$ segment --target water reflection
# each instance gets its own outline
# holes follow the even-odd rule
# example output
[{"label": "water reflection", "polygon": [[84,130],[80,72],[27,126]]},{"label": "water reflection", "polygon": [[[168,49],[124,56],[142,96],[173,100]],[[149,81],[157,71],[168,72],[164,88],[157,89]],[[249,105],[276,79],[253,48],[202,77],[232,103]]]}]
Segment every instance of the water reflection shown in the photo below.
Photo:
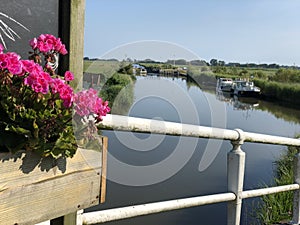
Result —
[{"label": "water reflection", "polygon": [[239,97],[228,92],[224,92],[216,90],[216,98],[220,101],[227,103],[227,104],[232,106],[234,110],[239,110],[244,111],[244,114],[246,119],[250,116],[250,112],[254,110],[254,109],[258,109],[259,105],[259,100],[255,98],[241,97]]}]

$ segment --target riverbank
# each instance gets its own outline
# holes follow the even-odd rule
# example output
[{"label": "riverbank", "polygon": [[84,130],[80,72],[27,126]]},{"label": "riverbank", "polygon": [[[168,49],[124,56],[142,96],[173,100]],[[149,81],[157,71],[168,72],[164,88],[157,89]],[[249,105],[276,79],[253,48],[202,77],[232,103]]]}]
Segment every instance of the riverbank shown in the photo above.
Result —
[{"label": "riverbank", "polygon": [[[267,195],[261,197],[261,201],[255,211],[256,216],[259,221],[263,224],[269,225],[282,224],[290,224],[286,222],[293,220],[292,219],[293,205],[293,191],[289,191],[280,193]],[[273,185],[278,186],[290,184],[294,182],[294,159],[300,148],[290,146],[281,156],[279,159],[275,161],[275,165]]]},{"label": "riverbank", "polygon": [[260,87],[261,91],[261,98],[271,101],[280,101],[283,103],[288,103],[300,106],[300,71],[297,69],[292,69],[290,68],[286,69],[282,68],[278,69],[268,69],[246,68],[226,67],[198,66],[188,66],[188,75],[194,79],[197,82],[209,81],[209,83],[216,83],[216,79],[219,77],[238,78],[247,78],[253,80],[256,86]]}]

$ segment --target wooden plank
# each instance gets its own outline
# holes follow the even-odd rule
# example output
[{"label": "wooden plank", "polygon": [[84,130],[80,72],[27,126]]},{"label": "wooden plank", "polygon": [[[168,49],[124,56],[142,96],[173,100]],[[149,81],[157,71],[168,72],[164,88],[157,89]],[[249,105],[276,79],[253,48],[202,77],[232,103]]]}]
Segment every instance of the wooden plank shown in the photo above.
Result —
[{"label": "wooden plank", "polygon": [[100,203],[104,203],[106,198],[106,184],[107,166],[107,159],[108,143],[108,139],[107,137],[103,137],[102,141],[103,145],[102,156],[102,165],[101,182],[101,190],[100,199]]},{"label": "wooden plank", "polygon": [[60,160],[41,159],[32,153],[25,154],[23,151],[17,155],[13,155],[6,153],[0,153],[0,171],[1,175],[0,184],[0,225],[10,224],[16,224],[20,225],[25,224],[33,224],[74,213],[78,210],[90,207],[99,204],[101,199],[104,199],[105,191],[101,191],[101,187],[105,187],[105,182],[106,175],[102,173],[102,157],[106,157],[107,145],[107,138],[102,138],[104,151],[98,151],[79,149],[72,159]]},{"label": "wooden plank", "polygon": [[100,152],[92,151],[88,150],[78,149],[76,155],[71,159],[60,159],[56,160],[48,158],[44,159],[33,153],[29,153],[21,152],[15,155],[3,153],[0,153],[0,171],[1,175],[0,186],[0,191],[10,187],[20,186],[42,181],[46,179],[50,179],[55,177],[64,176],[69,173],[94,169],[95,170],[101,171],[101,165],[102,155]]},{"label": "wooden plank", "polygon": [[99,174],[95,173],[95,171],[85,171],[83,172],[73,173],[66,176],[55,178],[57,179],[48,180],[15,188],[11,188],[1,192],[0,197],[0,224],[29,224],[36,223],[75,212],[77,210],[87,208],[91,206],[99,204],[99,191],[100,183]]}]

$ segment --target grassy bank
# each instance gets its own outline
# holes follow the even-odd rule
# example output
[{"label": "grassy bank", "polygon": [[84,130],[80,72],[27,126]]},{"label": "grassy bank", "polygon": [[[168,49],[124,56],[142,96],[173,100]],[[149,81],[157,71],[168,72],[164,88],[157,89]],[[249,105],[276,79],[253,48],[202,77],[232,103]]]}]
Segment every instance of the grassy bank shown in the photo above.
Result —
[{"label": "grassy bank", "polygon": [[[277,224],[281,222],[286,222],[292,220],[293,200],[293,191],[284,192],[275,194],[267,195],[261,197],[261,201],[258,205],[255,211],[255,215],[259,221],[259,224],[271,225],[272,224]],[[275,171],[274,186],[290,184],[294,183],[294,165],[293,161],[295,156],[298,152],[300,148],[294,147],[288,147],[288,149],[280,158],[280,159],[275,162],[276,167]]]},{"label": "grassy bank", "polygon": [[104,99],[109,101],[109,105],[111,108],[111,112],[115,114],[119,114],[126,115],[133,102],[134,94],[133,89],[134,83],[136,78],[130,74],[126,73],[132,73],[132,67],[128,67],[129,63],[123,62],[114,61],[94,60],[84,60],[84,73],[89,74],[96,74],[101,77],[100,88],[100,96]]},{"label": "grassy bank", "polygon": [[300,105],[300,84],[298,83],[284,83],[259,79],[254,79],[255,85],[260,87],[262,92],[262,95],[266,98],[278,100],[295,104]]},{"label": "grassy bank", "polygon": [[256,86],[260,87],[262,92],[262,97],[269,100],[276,100],[290,103],[300,105],[300,71],[296,69],[292,69],[290,68],[286,69],[282,68],[278,69],[244,68],[219,66],[189,66],[188,69],[189,69],[188,74],[197,82],[201,82],[204,80],[209,80],[210,76],[212,84],[213,80],[219,77],[238,78],[244,78],[253,79]]},{"label": "grassy bank", "polygon": [[100,92],[100,96],[109,101],[109,105],[111,108],[111,112],[115,114],[127,115],[128,111],[133,103],[134,97],[134,89],[133,91],[134,85],[135,77],[132,76],[127,74],[116,73],[108,79]]}]

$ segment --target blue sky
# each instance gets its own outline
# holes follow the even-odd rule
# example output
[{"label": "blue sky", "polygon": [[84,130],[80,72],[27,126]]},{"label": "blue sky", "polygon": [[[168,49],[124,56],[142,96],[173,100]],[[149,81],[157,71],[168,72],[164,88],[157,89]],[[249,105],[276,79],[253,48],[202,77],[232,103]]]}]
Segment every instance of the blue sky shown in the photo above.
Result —
[{"label": "blue sky", "polygon": [[276,63],[282,65],[300,65],[300,1],[296,0],[206,0],[126,0],[86,0],[85,33],[85,56],[92,57],[114,58],[123,59],[127,57],[134,59],[144,59],[149,58],[162,61],[175,58],[198,59],[203,59],[207,61],[214,58],[228,62],[255,63]]}]

